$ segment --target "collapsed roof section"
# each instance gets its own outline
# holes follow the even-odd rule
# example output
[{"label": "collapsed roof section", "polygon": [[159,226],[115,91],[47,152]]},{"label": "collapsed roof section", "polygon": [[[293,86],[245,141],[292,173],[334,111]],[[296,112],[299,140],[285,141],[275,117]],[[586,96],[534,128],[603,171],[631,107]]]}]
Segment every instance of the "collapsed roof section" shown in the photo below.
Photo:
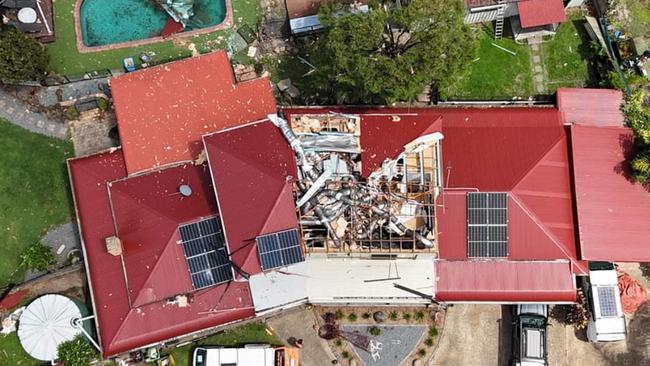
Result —
[{"label": "collapsed roof section", "polygon": [[440,169],[440,118],[416,118],[408,114],[345,114],[320,111],[313,113],[295,113],[290,110],[287,121],[280,117],[270,117],[280,129],[296,154],[299,169],[295,192],[303,240],[308,251],[360,255],[387,254],[392,256],[411,255],[416,252],[435,252],[436,233],[435,222],[435,201],[441,185],[442,175]]}]

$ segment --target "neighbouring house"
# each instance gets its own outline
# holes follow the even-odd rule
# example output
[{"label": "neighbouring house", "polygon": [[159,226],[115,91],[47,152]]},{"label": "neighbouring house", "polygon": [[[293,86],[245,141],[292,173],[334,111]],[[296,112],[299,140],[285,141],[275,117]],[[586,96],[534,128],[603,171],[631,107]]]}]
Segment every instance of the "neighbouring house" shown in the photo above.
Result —
[{"label": "neighbouring house", "polygon": [[[513,34],[516,41],[521,41],[534,37],[540,37],[554,35],[559,24],[566,20],[565,8],[583,5],[584,0],[572,0],[568,1],[560,0],[464,0],[467,8],[465,22],[471,24],[478,23],[495,22],[495,38],[501,38],[507,18]],[[285,0],[291,33],[295,35],[304,35],[323,28],[318,18],[318,13],[322,0]],[[367,12],[367,4],[360,8]],[[362,1],[353,4],[361,5],[366,3]]]},{"label": "neighbouring house", "polygon": [[537,303],[574,303],[577,277],[587,275],[587,261],[650,261],[647,238],[650,233],[650,193],[630,181],[625,158],[632,147],[631,132],[623,126],[620,91],[560,88],[556,105],[531,107],[365,108],[294,107],[277,110],[268,78],[236,83],[226,53],[218,52],[118,76],[111,81],[122,147],[68,161],[68,165],[100,344],[105,358],[126,355],[132,350],[187,341],[240,321],[265,316],[303,303],[353,305],[428,305],[434,302]]}]

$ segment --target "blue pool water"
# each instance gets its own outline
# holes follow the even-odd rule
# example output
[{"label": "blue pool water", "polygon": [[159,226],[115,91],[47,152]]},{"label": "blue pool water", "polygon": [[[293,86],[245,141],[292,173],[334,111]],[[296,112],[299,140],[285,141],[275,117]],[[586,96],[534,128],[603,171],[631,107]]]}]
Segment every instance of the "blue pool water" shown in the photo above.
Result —
[{"label": "blue pool water", "polygon": [[[168,17],[167,13],[155,5],[152,0],[83,0],[80,11],[80,19],[83,41],[85,46],[97,46],[144,39],[159,36],[165,24]],[[226,15],[225,0],[194,0],[194,15],[184,31],[215,26],[223,21]]]}]

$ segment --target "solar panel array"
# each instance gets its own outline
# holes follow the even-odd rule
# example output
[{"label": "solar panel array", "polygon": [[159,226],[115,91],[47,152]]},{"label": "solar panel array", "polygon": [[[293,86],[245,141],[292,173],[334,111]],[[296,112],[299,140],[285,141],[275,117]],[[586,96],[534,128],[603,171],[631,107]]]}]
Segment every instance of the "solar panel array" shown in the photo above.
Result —
[{"label": "solar panel array", "polygon": [[616,296],[615,294],[618,289],[617,287],[609,286],[605,287],[597,287],[599,303],[600,312],[602,317],[613,317],[617,316],[616,300]]},{"label": "solar panel array", "polygon": [[508,253],[508,247],[507,204],[508,198],[506,193],[495,193],[471,192],[467,194],[467,231],[468,257],[506,257]]},{"label": "solar panel array", "polygon": [[179,228],[182,244],[187,263],[190,273],[192,285],[194,289],[198,289],[229,281],[233,279],[233,274],[226,247],[222,228],[220,222],[217,218],[210,218],[198,222],[181,226]]},{"label": "solar panel array", "polygon": [[300,246],[300,242],[297,228],[285,231],[279,232],[256,237],[256,241],[262,269],[267,270],[285,266],[303,261],[304,257]]}]

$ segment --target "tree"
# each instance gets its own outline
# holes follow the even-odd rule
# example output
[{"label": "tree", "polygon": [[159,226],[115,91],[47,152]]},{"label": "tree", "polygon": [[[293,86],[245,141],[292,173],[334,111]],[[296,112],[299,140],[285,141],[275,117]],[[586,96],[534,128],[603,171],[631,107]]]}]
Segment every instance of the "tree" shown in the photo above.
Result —
[{"label": "tree", "polygon": [[45,270],[56,262],[56,259],[50,247],[45,246],[38,242],[36,242],[26,247],[20,255],[21,265],[29,269],[41,271]]},{"label": "tree", "polygon": [[48,62],[48,56],[44,47],[38,42],[32,38],[14,29],[0,31],[0,81],[5,80],[42,80],[46,74]]},{"label": "tree", "polygon": [[83,335],[77,335],[73,340],[62,343],[58,346],[58,361],[66,366],[88,366],[91,360],[97,356],[97,352],[89,342],[85,339]]},{"label": "tree", "polygon": [[402,1],[405,5],[398,6],[391,0],[371,0],[369,13],[349,11],[350,7],[335,3],[323,7],[319,16],[325,30],[317,46],[317,72],[333,79],[339,88],[355,98],[366,100],[378,97],[390,103],[401,100],[413,100],[429,85],[439,88],[446,86],[473,58],[476,48],[476,42],[469,27],[464,22],[465,9],[461,0],[416,0]]},{"label": "tree", "polygon": [[629,127],[633,130],[635,138],[635,153],[630,163],[633,173],[633,177],[636,181],[646,185],[650,183],[650,108],[644,105],[645,94],[642,90],[638,90],[627,97],[624,111]]}]

